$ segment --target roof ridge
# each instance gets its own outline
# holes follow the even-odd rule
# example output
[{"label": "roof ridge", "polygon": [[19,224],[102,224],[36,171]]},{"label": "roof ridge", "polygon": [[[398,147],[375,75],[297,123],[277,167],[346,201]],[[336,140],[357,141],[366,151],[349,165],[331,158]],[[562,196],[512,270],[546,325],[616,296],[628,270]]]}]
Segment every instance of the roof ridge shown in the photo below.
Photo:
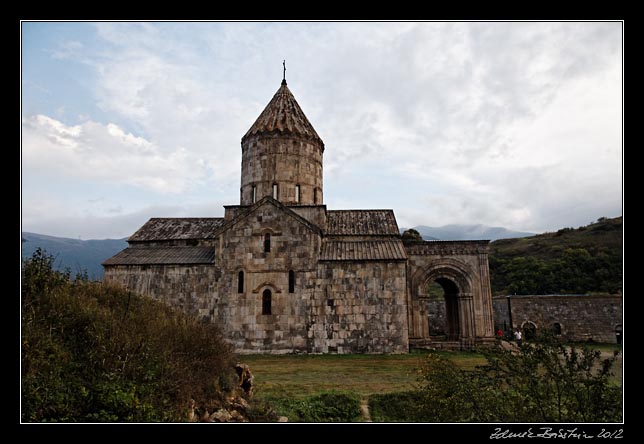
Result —
[{"label": "roof ridge", "polygon": [[357,210],[331,210],[327,212],[327,223],[325,228],[326,234],[330,236],[353,235],[374,235],[400,236],[400,233],[393,209],[361,209]]},{"label": "roof ridge", "polygon": [[126,240],[129,242],[138,242],[187,239],[205,239],[210,238],[212,233],[220,226],[224,223],[224,218],[151,218],[133,234]]},{"label": "roof ridge", "polygon": [[383,208],[379,209],[376,208],[372,209],[348,209],[332,210],[328,210],[328,212],[338,212],[345,211],[343,212],[353,211],[357,212],[358,211],[393,211],[393,209],[387,208]]},{"label": "roof ridge", "polygon": [[224,219],[223,215],[222,217],[154,217],[149,219],[152,220],[173,220],[194,219],[209,219],[207,220],[213,219],[211,220],[220,219]]},{"label": "roof ridge", "polygon": [[200,245],[167,245],[163,244],[161,245],[147,245],[144,247],[135,247],[129,246],[124,249],[137,249],[135,250],[144,249],[146,250],[151,249],[210,249],[215,247],[210,246]]}]

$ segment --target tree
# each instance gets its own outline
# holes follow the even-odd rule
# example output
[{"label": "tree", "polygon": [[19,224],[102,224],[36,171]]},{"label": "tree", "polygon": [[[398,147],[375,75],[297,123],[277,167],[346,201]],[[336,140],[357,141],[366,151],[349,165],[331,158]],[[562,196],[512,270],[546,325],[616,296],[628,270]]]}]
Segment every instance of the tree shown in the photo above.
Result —
[{"label": "tree", "polygon": [[402,237],[403,241],[407,240],[408,241],[423,241],[423,239],[421,235],[417,230],[413,229],[409,229],[405,231],[404,231],[402,235]]}]

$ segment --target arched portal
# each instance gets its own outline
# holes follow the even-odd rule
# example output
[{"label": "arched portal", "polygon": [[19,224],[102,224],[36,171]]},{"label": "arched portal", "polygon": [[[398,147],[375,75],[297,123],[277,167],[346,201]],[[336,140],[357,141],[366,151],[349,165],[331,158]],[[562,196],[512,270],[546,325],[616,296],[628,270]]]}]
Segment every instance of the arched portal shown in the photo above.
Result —
[{"label": "arched portal", "polygon": [[423,269],[417,270],[412,277],[412,286],[411,291],[409,333],[410,341],[420,345],[435,344],[442,341],[452,343],[456,346],[471,346],[475,338],[474,317],[472,294],[471,271],[466,264],[452,259],[444,259]]},{"label": "arched portal", "polygon": [[524,338],[526,341],[530,340],[534,340],[536,337],[537,331],[537,327],[535,323],[530,321],[526,321],[522,323],[521,327],[524,333]]}]

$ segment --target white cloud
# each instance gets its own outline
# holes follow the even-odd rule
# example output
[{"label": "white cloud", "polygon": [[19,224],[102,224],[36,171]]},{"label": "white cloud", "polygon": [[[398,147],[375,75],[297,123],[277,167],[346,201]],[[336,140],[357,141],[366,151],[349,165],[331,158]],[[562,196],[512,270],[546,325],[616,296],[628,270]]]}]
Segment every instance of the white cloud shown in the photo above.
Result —
[{"label": "white cloud", "polygon": [[22,222],[22,227],[24,231],[48,234],[61,237],[91,239],[122,238],[130,236],[149,219],[155,217],[184,217],[188,214],[197,217],[223,217],[223,202],[215,202],[207,204],[188,205],[174,204],[146,205],[131,211],[127,211],[119,205],[115,207],[89,207],[82,211],[66,200],[49,196],[42,198],[33,198],[34,205],[23,207]]},{"label": "white cloud", "polygon": [[116,184],[127,184],[169,194],[186,192],[190,188],[192,175],[198,177],[205,172],[195,168],[194,159],[190,159],[185,149],[181,148],[167,154],[162,154],[155,145],[144,139],[125,132],[117,126],[111,123],[104,125],[89,120],[79,125],[68,126],[57,120],[47,116],[37,115],[23,119],[22,140],[22,158],[23,176],[26,180],[42,175],[50,177],[67,179],[73,177]]},{"label": "white cloud", "polygon": [[77,57],[80,52],[84,49],[84,45],[78,41],[73,40],[71,41],[66,41],[58,45],[58,47],[51,51],[51,55],[54,59],[63,60]]},{"label": "white cloud", "polygon": [[[77,36],[56,45],[54,56],[79,61],[94,74],[91,99],[108,119],[83,111],[89,117],[70,123],[50,112],[26,117],[23,123],[23,181],[43,172],[59,178],[76,176],[86,184],[107,183],[119,185],[122,198],[127,201],[128,187],[155,191],[154,201],[189,201],[193,205],[214,200],[234,204],[239,196],[240,139],[280,85],[282,59],[286,59],[288,85],[325,143],[325,200],[345,208],[377,205],[395,208],[400,225],[436,225],[451,223],[480,223],[537,231],[584,223],[601,216],[614,216],[621,211],[621,23],[98,23],[93,26],[98,47]],[[148,204],[142,201],[123,204],[122,214],[129,214]],[[72,100],[64,102],[66,115],[78,115]],[[40,84],[49,91],[55,86],[28,78],[23,85]],[[118,208],[119,201],[112,201],[109,208]]]}]

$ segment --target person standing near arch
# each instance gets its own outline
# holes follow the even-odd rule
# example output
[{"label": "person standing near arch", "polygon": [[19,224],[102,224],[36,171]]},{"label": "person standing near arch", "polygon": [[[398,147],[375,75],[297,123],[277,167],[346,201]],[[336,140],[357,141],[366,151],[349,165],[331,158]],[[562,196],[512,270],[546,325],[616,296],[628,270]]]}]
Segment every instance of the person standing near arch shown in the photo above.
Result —
[{"label": "person standing near arch", "polygon": [[515,328],[514,336],[518,346],[520,347],[522,344],[522,334],[519,328]]}]

